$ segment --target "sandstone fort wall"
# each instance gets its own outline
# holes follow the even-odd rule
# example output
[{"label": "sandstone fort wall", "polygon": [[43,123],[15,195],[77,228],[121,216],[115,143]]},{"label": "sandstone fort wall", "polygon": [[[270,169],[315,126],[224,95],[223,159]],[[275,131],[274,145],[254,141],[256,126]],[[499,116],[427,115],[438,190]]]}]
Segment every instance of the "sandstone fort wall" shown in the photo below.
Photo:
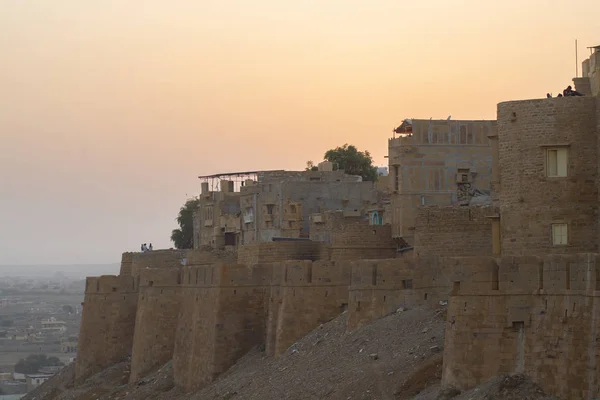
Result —
[{"label": "sandstone fort wall", "polygon": [[348,287],[350,282],[351,270],[349,263],[333,261],[288,261],[274,266],[273,283],[269,300],[269,308],[266,349],[268,355],[278,356],[294,343],[316,327],[336,317],[346,309],[348,301]]},{"label": "sandstone fort wall", "polygon": [[135,328],[132,351],[130,382],[135,382],[156,367],[161,366],[172,358],[174,349],[176,327],[180,310],[180,299],[181,267],[168,269],[148,268],[141,270]]},{"label": "sandstone fort wall", "polygon": [[119,275],[124,276],[122,275],[131,276],[132,274],[132,264],[133,254],[135,253],[129,252],[124,252],[126,253],[122,253],[122,257]]},{"label": "sandstone fort wall", "polygon": [[184,267],[181,291],[181,305],[176,332],[173,359],[173,365],[176,384],[186,390],[193,390],[204,386],[229,368],[238,359],[253,347],[264,342],[266,331],[267,306],[272,270],[271,266],[257,265],[253,266],[220,264],[215,266]]},{"label": "sandstone fort wall", "polygon": [[464,389],[472,387],[498,374],[520,372],[529,375],[546,391],[562,398],[577,399],[593,399],[599,396],[599,376],[597,367],[600,360],[600,350],[597,345],[600,326],[599,314],[600,280],[600,259],[597,254],[580,254],[576,255],[551,255],[544,257],[506,257],[499,261],[498,281],[481,282],[479,287],[460,287],[449,303],[443,375],[443,384]]},{"label": "sandstone fort wall", "polygon": [[447,303],[453,291],[461,287],[477,288],[480,282],[487,282],[491,280],[495,271],[495,263],[493,257],[431,257],[427,258],[403,258],[383,260],[364,260],[352,262],[352,278],[349,290],[349,302],[348,329],[352,330],[364,325],[374,319],[382,317],[400,308],[424,305],[435,307]]},{"label": "sandstone fort wall", "polygon": [[185,261],[187,256],[188,250],[152,250],[154,251],[139,253],[131,253],[131,275],[136,278],[140,275],[140,271],[145,268],[158,268],[162,269],[173,268],[180,268]]},{"label": "sandstone fort wall", "polygon": [[79,338],[76,371],[76,378],[79,382],[113,364],[121,361],[131,354],[137,305],[137,294],[134,289],[134,283],[132,277],[122,276],[87,277],[82,318]]},{"label": "sandstone fort wall", "polygon": [[493,250],[492,237],[492,221],[490,217],[498,214],[499,209],[489,206],[451,206],[445,207],[427,206],[417,208],[414,250],[417,255],[430,256],[482,256],[491,255]]},{"label": "sandstone fort wall", "polygon": [[[597,250],[598,236],[598,217],[596,213],[598,202],[598,157],[596,111],[596,99],[592,97],[563,97],[559,98],[499,103],[498,108],[498,145],[500,172],[500,189],[502,248],[502,255],[521,255],[533,253],[566,253],[593,252]],[[547,177],[547,149],[567,148],[567,177]],[[554,246],[552,240],[552,223],[566,223],[568,227],[568,245]]]},{"label": "sandstone fort wall", "polygon": [[382,258],[391,258],[395,257],[397,250],[397,244],[392,240],[391,229],[391,225],[370,225],[363,221],[353,223],[342,224],[337,231],[332,232],[331,249],[330,259],[335,260],[375,259]]},{"label": "sandstone fort wall", "polygon": [[307,241],[283,241],[259,243],[255,243],[239,247],[237,262],[240,264],[252,265],[257,264],[279,262],[289,260],[316,260],[327,259],[329,256],[327,246],[321,243],[305,240]]},{"label": "sandstone fort wall", "polygon": [[[203,266],[205,267],[184,267],[183,280],[181,288],[181,304],[175,338],[173,360],[174,377],[176,385],[183,388],[193,388],[196,382],[196,377],[201,380],[200,384],[210,381],[212,377],[210,368],[213,361],[214,338],[217,315],[215,311],[218,307],[218,288],[213,285],[215,272],[213,267]],[[195,276],[199,276],[199,280],[196,284]],[[190,283],[193,275],[195,284]]]}]

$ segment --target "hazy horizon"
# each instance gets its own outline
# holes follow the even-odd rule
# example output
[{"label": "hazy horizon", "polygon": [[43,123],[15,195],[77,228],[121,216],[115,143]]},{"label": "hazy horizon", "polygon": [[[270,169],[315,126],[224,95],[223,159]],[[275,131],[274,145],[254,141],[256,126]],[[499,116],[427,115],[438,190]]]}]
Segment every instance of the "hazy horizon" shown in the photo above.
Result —
[{"label": "hazy horizon", "polygon": [[70,278],[83,279],[88,276],[111,275],[118,275],[120,268],[120,263],[107,263],[105,264],[83,264],[61,265],[52,264],[42,265],[0,265],[0,277],[46,278],[52,277],[59,272]]},{"label": "hazy horizon", "polygon": [[137,251],[141,242],[152,242],[155,249],[173,247],[169,240],[180,205],[201,190],[197,176],[221,172],[269,169],[303,170],[307,160],[319,162],[326,150],[347,143],[371,152],[378,166],[386,166],[387,140],[403,118],[495,119],[497,102],[540,97],[563,90],[575,75],[574,39],[579,39],[579,65],[590,53],[585,47],[600,44],[599,2],[590,0],[575,2],[546,0],[486,2],[472,0],[416,2],[392,0],[345,0],[289,2],[229,0],[177,1],[31,2],[5,0],[0,3],[1,47],[0,77],[0,264],[101,264],[118,262],[123,251]]}]

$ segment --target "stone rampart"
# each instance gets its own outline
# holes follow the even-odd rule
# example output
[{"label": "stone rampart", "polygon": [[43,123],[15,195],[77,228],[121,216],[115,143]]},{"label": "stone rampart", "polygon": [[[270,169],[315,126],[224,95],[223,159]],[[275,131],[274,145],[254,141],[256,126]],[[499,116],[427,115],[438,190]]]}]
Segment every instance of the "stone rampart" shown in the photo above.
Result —
[{"label": "stone rampart", "polygon": [[240,264],[250,265],[268,263],[280,262],[288,260],[308,260],[315,261],[329,258],[328,247],[321,243],[307,240],[303,241],[292,240],[294,241],[280,241],[256,243],[240,246],[238,250],[238,257],[237,262]]},{"label": "stone rampart", "polygon": [[597,345],[600,328],[600,257],[596,254],[578,254],[574,255],[551,255],[544,257],[514,257],[502,258],[499,262],[498,279],[458,288],[449,302],[443,374],[443,385],[467,389],[499,374],[519,372],[529,375],[548,393],[567,399],[594,399],[600,395],[598,366],[600,359],[600,349]]},{"label": "stone rampart", "polygon": [[122,258],[119,275],[123,275],[130,276],[132,275],[131,268],[132,270],[132,264],[133,254],[135,253],[129,252],[124,252],[126,253],[122,253]]},{"label": "stone rampart", "polygon": [[174,268],[178,268],[186,263],[188,250],[174,250],[170,249],[168,250],[155,250],[147,252],[131,253],[131,274],[137,280],[141,270],[145,268],[159,268],[163,269]]},{"label": "stone rampart", "polygon": [[188,250],[186,256],[185,264],[191,266],[211,265],[216,263],[235,264],[237,259],[237,253],[235,252],[214,250],[210,248],[206,248],[192,249]]},{"label": "stone rampart", "polygon": [[332,232],[331,245],[331,260],[338,260],[375,259],[386,258],[391,258],[395,257],[397,250],[397,244],[392,240],[391,225],[370,225],[365,220],[341,225],[338,230]]},{"label": "stone rampart", "polygon": [[182,276],[182,267],[165,269],[155,268],[144,268],[140,273],[139,293],[132,353],[130,381],[135,382],[153,369],[162,365],[172,358],[175,340],[175,334],[180,308],[180,287]]},{"label": "stone rampart", "polygon": [[79,382],[113,364],[121,361],[131,354],[133,340],[137,306],[137,293],[134,288],[133,278],[129,276],[103,276],[99,277],[87,277],[83,311],[80,330],[76,369],[76,380]]},{"label": "stone rampart", "polygon": [[402,258],[382,260],[361,260],[352,262],[352,278],[349,290],[349,303],[348,330],[355,329],[373,320],[384,316],[400,308],[424,305],[435,307],[447,303],[453,290],[462,287],[478,287],[479,282],[487,282],[492,279],[497,269],[493,257],[430,257],[428,258]]},{"label": "stone rampart", "polygon": [[351,269],[349,263],[332,261],[289,261],[273,265],[273,281],[268,305],[269,309],[266,343],[267,354],[277,357],[291,345],[304,336],[316,327],[336,317],[347,308],[348,298],[348,290],[351,274]]},{"label": "stone rampart", "polygon": [[254,346],[263,343],[266,333],[267,305],[272,275],[272,266],[259,264],[254,266],[217,264],[212,266],[187,266],[183,268],[181,291],[181,305],[176,332],[173,359],[173,365],[176,384],[186,390],[193,390],[203,387],[227,369]]}]

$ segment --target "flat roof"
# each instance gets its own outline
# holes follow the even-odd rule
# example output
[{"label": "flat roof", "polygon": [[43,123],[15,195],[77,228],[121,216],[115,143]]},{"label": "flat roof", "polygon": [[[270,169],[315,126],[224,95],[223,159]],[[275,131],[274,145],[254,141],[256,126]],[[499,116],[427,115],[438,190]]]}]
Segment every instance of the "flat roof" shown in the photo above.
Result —
[{"label": "flat roof", "polygon": [[281,172],[285,170],[261,170],[259,171],[251,171],[239,172],[219,173],[210,175],[198,176],[199,179],[211,178],[215,178],[231,176],[238,176],[251,175],[260,173],[271,172]]}]

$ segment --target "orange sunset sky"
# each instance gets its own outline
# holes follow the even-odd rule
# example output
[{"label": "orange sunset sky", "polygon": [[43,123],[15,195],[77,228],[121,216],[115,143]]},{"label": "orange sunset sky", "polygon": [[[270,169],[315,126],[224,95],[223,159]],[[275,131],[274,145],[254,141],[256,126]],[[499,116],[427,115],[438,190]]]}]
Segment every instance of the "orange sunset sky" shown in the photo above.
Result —
[{"label": "orange sunset sky", "polygon": [[514,99],[540,98],[563,90],[575,75],[575,39],[579,39],[579,62],[590,54],[585,47],[600,44],[600,0],[559,1],[555,0],[440,0],[418,1],[392,0],[307,0],[297,1],[253,0],[88,1],[74,0],[0,0],[0,264],[118,262],[121,251],[138,250],[141,242],[152,242],[155,248],[170,247],[169,237],[180,204],[200,191],[199,175],[240,170],[304,168],[306,160],[320,161],[325,150],[347,142],[370,151],[378,165],[386,165],[387,139],[403,118],[494,119],[497,102]]}]

